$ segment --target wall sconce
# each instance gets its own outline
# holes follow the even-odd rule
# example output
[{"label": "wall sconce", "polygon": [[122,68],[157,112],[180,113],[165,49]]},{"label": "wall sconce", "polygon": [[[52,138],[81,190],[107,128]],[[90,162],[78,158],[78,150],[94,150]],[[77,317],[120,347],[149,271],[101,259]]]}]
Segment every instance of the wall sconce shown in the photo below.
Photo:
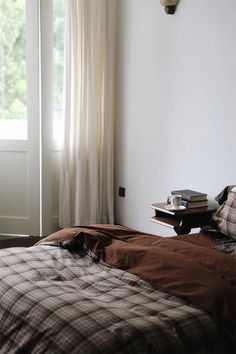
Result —
[{"label": "wall sconce", "polygon": [[160,0],[161,4],[165,7],[165,12],[168,14],[174,14],[179,0]]}]

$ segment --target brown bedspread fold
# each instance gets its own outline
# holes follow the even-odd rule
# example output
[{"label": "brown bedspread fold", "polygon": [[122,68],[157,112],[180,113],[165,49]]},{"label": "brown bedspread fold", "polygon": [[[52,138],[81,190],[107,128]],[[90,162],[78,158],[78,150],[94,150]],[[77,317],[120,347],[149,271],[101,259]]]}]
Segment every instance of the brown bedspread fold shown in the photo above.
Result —
[{"label": "brown bedspread fold", "polygon": [[181,297],[210,314],[222,324],[232,334],[236,333],[236,259],[212,249],[216,242],[209,236],[202,233],[191,235],[171,237],[161,237],[140,232],[120,226],[102,225],[95,225],[87,227],[76,227],[62,230],[42,239],[39,243],[51,241],[72,241],[73,249],[81,249],[81,243],[96,256],[99,261],[103,261],[110,266],[116,267],[136,275],[150,282],[155,286],[175,296]]}]

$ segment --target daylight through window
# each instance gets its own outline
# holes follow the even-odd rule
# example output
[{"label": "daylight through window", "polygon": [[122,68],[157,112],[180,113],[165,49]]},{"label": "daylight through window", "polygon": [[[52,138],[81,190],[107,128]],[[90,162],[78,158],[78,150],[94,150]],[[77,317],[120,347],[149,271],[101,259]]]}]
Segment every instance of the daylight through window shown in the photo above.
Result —
[{"label": "daylight through window", "polygon": [[25,1],[21,0],[8,1],[0,0],[0,139],[27,139],[27,114],[26,61],[25,38],[26,38],[25,27]]}]

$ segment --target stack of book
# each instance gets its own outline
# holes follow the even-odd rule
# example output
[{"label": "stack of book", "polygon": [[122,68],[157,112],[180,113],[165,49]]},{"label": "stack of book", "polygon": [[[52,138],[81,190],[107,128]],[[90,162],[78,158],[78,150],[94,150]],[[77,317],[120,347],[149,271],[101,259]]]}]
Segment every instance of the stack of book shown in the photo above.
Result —
[{"label": "stack of book", "polygon": [[207,193],[198,192],[198,191],[191,190],[185,189],[187,190],[176,190],[171,192],[171,195],[177,195],[177,194],[182,196],[182,200],[181,205],[185,206],[186,208],[190,208],[207,207],[208,205]]}]

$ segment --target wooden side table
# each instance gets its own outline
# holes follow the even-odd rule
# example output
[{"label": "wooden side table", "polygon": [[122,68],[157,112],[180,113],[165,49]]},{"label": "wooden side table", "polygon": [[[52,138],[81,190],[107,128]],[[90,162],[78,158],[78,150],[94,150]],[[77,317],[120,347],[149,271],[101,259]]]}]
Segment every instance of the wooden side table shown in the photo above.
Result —
[{"label": "wooden side table", "polygon": [[212,215],[215,210],[215,207],[203,207],[197,208],[187,209],[180,211],[174,211],[165,209],[166,203],[153,203],[150,207],[155,210],[155,216],[151,217],[150,220],[157,223],[168,227],[173,228],[178,235],[183,234],[188,234],[191,230],[193,228],[201,227],[209,225]]}]

